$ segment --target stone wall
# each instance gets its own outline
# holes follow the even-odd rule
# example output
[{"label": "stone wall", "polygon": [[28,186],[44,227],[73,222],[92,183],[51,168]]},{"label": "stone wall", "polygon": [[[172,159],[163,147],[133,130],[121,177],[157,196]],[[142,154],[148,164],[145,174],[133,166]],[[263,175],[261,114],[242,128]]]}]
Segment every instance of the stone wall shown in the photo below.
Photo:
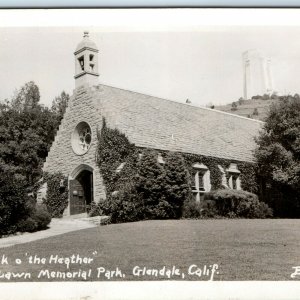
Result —
[{"label": "stone wall", "polygon": [[[52,173],[61,171],[60,172],[72,179],[72,172],[82,164],[92,167],[94,171],[94,201],[98,202],[106,197],[102,178],[96,163],[95,155],[97,147],[97,128],[101,129],[102,123],[102,118],[100,113],[94,103],[95,94],[92,88],[85,85],[74,90],[74,92],[70,100],[63,119],[44,165],[43,170]],[[90,125],[92,134],[92,140],[88,152],[83,155],[78,155],[74,153],[71,144],[71,137],[74,130],[78,123],[83,121]]]}]

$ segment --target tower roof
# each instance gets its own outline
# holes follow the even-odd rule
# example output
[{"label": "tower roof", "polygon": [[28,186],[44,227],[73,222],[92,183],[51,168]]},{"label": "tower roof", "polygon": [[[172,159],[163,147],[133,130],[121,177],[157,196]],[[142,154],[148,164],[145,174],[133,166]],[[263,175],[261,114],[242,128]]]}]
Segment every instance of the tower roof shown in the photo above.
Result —
[{"label": "tower roof", "polygon": [[75,54],[83,50],[88,48],[89,49],[95,50],[97,53],[98,51],[97,45],[94,42],[89,39],[89,32],[85,31],[84,34],[82,41],[77,45],[75,52]]}]

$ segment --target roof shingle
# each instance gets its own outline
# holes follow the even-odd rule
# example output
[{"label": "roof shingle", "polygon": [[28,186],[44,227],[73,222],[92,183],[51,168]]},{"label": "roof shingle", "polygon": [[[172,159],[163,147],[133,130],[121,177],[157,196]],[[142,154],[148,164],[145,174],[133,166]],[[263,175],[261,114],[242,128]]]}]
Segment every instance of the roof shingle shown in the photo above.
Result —
[{"label": "roof shingle", "polygon": [[252,150],[253,151],[255,147],[254,136],[258,135],[263,123],[259,121],[246,118],[214,110],[150,96],[101,84],[96,87],[96,104],[102,114],[105,118],[109,127],[118,128],[121,132],[125,133],[131,142],[135,143],[136,146],[150,148],[183,152],[242,161],[254,161]]}]

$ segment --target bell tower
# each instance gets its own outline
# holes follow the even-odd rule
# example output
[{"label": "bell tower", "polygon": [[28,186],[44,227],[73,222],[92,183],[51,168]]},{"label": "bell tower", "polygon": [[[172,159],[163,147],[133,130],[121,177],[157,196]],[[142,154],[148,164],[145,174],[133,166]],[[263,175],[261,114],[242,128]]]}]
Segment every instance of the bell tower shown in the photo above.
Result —
[{"label": "bell tower", "polygon": [[88,32],[84,32],[83,40],[79,43],[74,53],[75,57],[75,88],[86,84],[91,86],[98,84],[98,79],[99,75],[98,70],[98,53],[99,51],[95,43],[90,40]]}]

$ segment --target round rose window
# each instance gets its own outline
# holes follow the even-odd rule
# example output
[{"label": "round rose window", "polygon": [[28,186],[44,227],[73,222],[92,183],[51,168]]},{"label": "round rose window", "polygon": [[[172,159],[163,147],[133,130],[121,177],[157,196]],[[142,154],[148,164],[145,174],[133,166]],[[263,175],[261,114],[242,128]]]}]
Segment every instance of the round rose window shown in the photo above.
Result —
[{"label": "round rose window", "polygon": [[91,129],[89,125],[85,122],[80,122],[76,127],[72,135],[72,137],[71,141],[73,150],[76,154],[81,155],[85,154],[88,150],[90,147],[92,139]]}]

